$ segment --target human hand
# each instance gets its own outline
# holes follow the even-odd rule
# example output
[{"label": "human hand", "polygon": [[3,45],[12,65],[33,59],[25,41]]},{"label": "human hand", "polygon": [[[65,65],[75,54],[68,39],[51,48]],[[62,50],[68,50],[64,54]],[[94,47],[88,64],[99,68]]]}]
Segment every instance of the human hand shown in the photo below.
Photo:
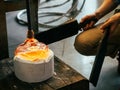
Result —
[{"label": "human hand", "polygon": [[116,29],[120,22],[120,13],[117,13],[115,14],[105,21],[100,27],[101,31],[102,29],[104,33],[104,30],[108,27],[110,27],[110,32],[112,32]]},{"label": "human hand", "polygon": [[87,15],[81,19],[80,23],[86,23],[87,21],[87,23],[83,28],[84,31],[93,27],[94,25],[98,20],[99,19],[97,19],[95,14],[89,14],[91,15]]}]

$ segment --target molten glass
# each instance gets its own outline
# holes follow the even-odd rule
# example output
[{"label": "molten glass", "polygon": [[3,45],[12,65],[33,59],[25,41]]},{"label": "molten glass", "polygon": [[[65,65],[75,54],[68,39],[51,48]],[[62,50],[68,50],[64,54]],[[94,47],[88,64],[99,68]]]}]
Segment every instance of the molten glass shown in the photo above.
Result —
[{"label": "molten glass", "polygon": [[46,59],[49,57],[49,50],[48,46],[41,42],[40,42],[37,40],[33,38],[28,38],[24,41],[25,42],[21,44],[16,48],[15,52],[15,56],[19,57],[24,60],[36,61]]},{"label": "molten glass", "polygon": [[40,42],[34,38],[34,32],[30,30],[29,30],[27,34],[27,39],[21,44],[17,47],[15,51],[14,64],[14,69],[16,77],[21,80],[25,82],[33,83],[38,82],[44,81],[45,80],[53,76],[54,70],[54,54],[48,47],[48,46],[41,42]]}]

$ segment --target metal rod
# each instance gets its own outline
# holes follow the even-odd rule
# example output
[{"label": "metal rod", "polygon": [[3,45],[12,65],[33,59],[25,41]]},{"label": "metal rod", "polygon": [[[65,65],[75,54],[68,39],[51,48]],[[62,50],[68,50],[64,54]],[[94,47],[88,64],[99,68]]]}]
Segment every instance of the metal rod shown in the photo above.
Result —
[{"label": "metal rod", "polygon": [[27,14],[28,26],[28,30],[32,30],[31,23],[31,19],[30,14],[31,16],[30,7],[30,0],[26,0],[26,4]]}]

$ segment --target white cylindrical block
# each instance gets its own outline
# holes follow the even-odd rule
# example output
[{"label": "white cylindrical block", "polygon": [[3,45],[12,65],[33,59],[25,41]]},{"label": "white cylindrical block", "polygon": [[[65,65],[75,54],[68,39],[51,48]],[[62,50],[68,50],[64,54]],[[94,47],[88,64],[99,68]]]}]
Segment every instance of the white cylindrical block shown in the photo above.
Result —
[{"label": "white cylindrical block", "polygon": [[14,71],[17,78],[25,82],[33,83],[38,82],[40,82],[48,79],[53,76],[54,70],[54,55],[52,51],[50,49],[50,57],[46,60],[40,60],[36,62],[32,62],[27,60],[23,60],[19,57],[14,57]]}]

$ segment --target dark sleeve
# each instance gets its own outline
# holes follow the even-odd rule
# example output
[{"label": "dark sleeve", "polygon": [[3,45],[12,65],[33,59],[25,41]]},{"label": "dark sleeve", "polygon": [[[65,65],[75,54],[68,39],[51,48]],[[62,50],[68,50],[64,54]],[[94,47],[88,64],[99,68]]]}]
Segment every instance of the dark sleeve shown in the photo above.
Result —
[{"label": "dark sleeve", "polygon": [[120,4],[120,0],[114,0],[119,4]]}]

